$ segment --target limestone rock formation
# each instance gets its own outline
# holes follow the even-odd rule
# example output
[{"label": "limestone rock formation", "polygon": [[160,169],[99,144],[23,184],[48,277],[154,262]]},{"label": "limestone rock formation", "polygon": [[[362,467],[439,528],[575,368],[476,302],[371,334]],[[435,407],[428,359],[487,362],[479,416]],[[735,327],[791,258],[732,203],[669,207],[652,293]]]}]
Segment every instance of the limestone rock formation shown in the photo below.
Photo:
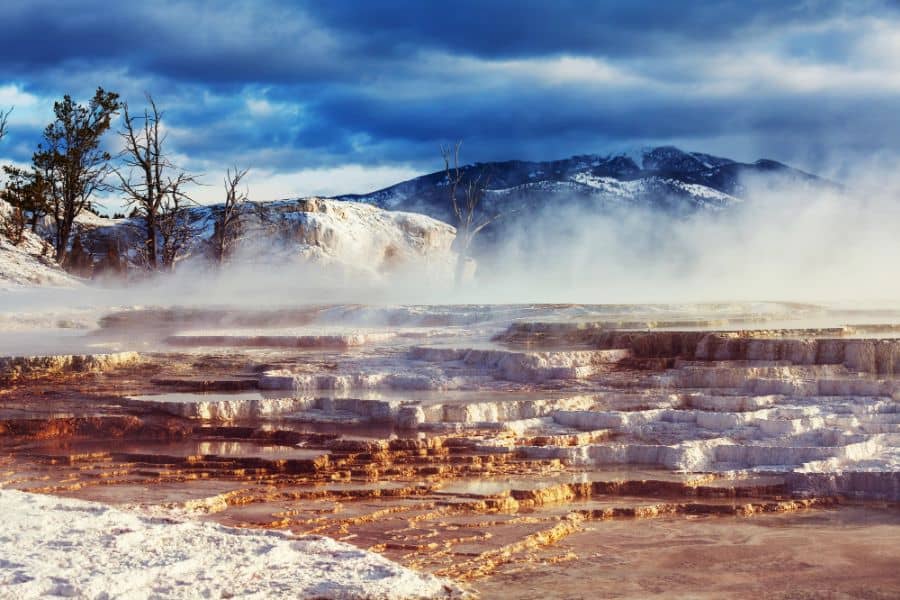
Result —
[{"label": "limestone rock formation", "polygon": [[[241,209],[241,231],[233,257],[233,263],[263,264],[276,272],[280,264],[311,263],[330,267],[335,271],[375,278],[400,271],[428,272],[450,277],[456,254],[450,248],[456,232],[450,225],[420,214],[384,210],[371,205],[311,197],[246,204]],[[139,248],[141,229],[140,217],[127,219],[94,221],[82,225],[81,230],[85,246],[98,261],[105,256],[112,241],[126,248]],[[187,217],[196,236],[180,256],[180,260],[197,261],[208,259],[209,242],[214,232],[215,216],[220,207],[213,205],[190,208]],[[132,263],[138,263],[141,257],[132,251],[128,256]]]}]

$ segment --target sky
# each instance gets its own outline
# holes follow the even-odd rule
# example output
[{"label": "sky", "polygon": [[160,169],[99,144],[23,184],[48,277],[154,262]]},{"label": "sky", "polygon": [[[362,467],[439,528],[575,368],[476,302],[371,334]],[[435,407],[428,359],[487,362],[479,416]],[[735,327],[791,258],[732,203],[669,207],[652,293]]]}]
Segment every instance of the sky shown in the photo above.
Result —
[{"label": "sky", "polygon": [[517,159],[552,159],[587,153],[605,154],[648,145],[668,144],[748,161],[766,157],[839,179],[862,161],[892,164],[900,155],[900,2],[885,0],[820,1],[714,0],[689,2],[532,0],[380,1],[157,1],[135,3],[82,0],[4,0],[0,57],[0,107],[13,107],[9,136],[0,143],[0,162],[27,163],[52,112],[52,102],[66,93],[86,100],[97,86],[120,93],[133,109],[142,109],[148,92],[163,110],[169,147],[178,165],[202,176],[199,201],[217,201],[226,167],[250,168],[250,197],[259,200],[298,196],[367,192],[441,167],[439,144],[463,139],[463,162]]}]

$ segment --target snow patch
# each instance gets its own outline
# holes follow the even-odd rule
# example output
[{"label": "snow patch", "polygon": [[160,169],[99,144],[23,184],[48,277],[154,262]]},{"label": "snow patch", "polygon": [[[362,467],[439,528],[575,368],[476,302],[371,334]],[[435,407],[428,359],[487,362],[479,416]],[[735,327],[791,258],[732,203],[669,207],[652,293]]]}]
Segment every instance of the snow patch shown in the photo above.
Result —
[{"label": "snow patch", "polygon": [[197,521],[150,517],[89,502],[0,489],[0,511],[5,515],[0,544],[0,598],[40,598],[58,596],[90,598],[255,598],[290,597],[391,599],[396,598],[446,598],[456,592],[452,585],[431,575],[416,573],[381,556],[325,537],[295,537],[281,532],[241,530]]},{"label": "snow patch", "polygon": [[[15,246],[0,233],[0,289],[13,289],[25,286],[42,285],[61,287],[76,287],[81,285],[81,281],[62,270],[52,258],[52,249],[46,249],[43,240],[37,235],[26,229],[22,243]],[[7,202],[0,200],[0,219],[5,218],[10,214],[12,209]]]}]

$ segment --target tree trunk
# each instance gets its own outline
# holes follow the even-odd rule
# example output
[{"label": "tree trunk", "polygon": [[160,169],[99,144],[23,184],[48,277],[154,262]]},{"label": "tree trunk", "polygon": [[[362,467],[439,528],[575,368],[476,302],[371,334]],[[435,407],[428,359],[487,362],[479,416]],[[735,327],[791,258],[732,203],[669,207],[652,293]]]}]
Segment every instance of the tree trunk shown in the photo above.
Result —
[{"label": "tree trunk", "polygon": [[465,273],[466,259],[465,254],[461,253],[458,255],[455,273],[455,284],[457,288],[462,287],[463,279]]},{"label": "tree trunk", "polygon": [[455,286],[458,288],[462,286],[467,262],[469,241],[467,233],[458,231],[453,245],[456,245],[457,259],[455,273]]},{"label": "tree trunk", "polygon": [[155,214],[148,213],[146,217],[146,241],[149,266],[152,270],[156,270],[157,266],[157,240],[156,231],[157,231]]},{"label": "tree trunk", "polygon": [[65,261],[67,253],[68,240],[71,232],[71,226],[65,219],[57,225],[56,240],[56,259],[59,264],[63,265]]}]

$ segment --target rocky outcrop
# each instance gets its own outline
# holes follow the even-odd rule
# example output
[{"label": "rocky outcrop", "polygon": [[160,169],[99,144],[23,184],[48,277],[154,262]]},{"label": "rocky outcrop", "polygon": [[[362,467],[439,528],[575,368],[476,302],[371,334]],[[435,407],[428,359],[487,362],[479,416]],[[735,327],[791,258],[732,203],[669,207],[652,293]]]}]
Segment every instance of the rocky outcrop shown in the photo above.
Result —
[{"label": "rocky outcrop", "polygon": [[341,335],[274,335],[270,334],[262,335],[232,333],[226,334],[204,333],[189,333],[170,336],[166,338],[165,342],[173,346],[190,347],[207,347],[211,346],[232,347],[342,349],[388,341],[394,338],[394,334],[387,332],[380,333],[352,333]]},{"label": "rocky outcrop", "polygon": [[[384,210],[372,205],[317,198],[302,198],[249,204],[243,207],[241,215],[242,233],[235,246],[231,263],[250,264],[264,263],[270,268],[292,263],[317,264],[355,275],[378,278],[386,274],[410,270],[451,279],[456,257],[451,248],[456,230],[448,224],[420,214]],[[111,240],[116,240],[126,248],[140,244],[134,233],[142,230],[140,218],[84,223],[82,236],[85,246],[96,262],[106,255]],[[221,210],[221,205],[191,207],[188,219],[198,234],[183,252],[183,260],[203,261],[209,258],[209,242],[213,234],[216,216]],[[128,255],[133,263],[140,258],[136,255]]]},{"label": "rocky outcrop", "polygon": [[34,356],[0,357],[0,381],[6,381],[29,377],[47,376],[57,374],[95,372],[136,364],[140,359],[140,355],[135,352],[118,352],[116,353]]},{"label": "rocky outcrop", "polygon": [[900,374],[900,339],[838,339],[834,338],[766,339],[753,338],[735,334],[716,333],[704,336],[695,350],[695,357],[700,360],[784,360],[796,365],[843,365],[849,370],[880,375]]},{"label": "rocky outcrop", "polygon": [[144,410],[163,412],[184,418],[223,421],[264,418],[277,416],[282,414],[307,408],[312,404],[312,398],[264,398],[253,392],[241,394],[166,394],[125,397],[117,402],[122,406]]},{"label": "rocky outcrop", "polygon": [[477,349],[430,347],[413,347],[407,355],[411,360],[440,363],[458,362],[470,367],[479,369],[499,379],[518,382],[537,382],[556,379],[581,379],[588,378],[601,372],[607,367],[631,356],[629,350],[577,350],[534,352],[521,352],[502,349],[486,350]]},{"label": "rocky outcrop", "polygon": [[[834,337],[845,334],[852,337],[860,327],[798,330],[750,330],[730,332],[686,331],[623,331],[616,328],[622,323],[539,323],[520,322],[510,325],[506,331],[496,337],[497,341],[539,346],[544,345],[575,344],[596,348],[615,348],[628,349],[635,358],[674,358],[703,361],[729,361],[780,362],[796,365],[844,365],[848,370],[881,375],[900,374],[900,338],[872,338]],[[875,332],[890,331],[890,325],[881,325]]]}]

